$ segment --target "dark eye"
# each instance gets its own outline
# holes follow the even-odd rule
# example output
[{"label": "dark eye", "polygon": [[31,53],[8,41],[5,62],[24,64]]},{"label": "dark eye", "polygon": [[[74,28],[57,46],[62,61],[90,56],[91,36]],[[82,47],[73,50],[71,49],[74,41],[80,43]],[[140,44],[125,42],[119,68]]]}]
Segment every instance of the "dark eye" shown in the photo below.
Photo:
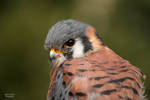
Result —
[{"label": "dark eye", "polygon": [[70,47],[74,45],[75,41],[74,39],[72,39],[68,40],[65,44],[65,45]]}]

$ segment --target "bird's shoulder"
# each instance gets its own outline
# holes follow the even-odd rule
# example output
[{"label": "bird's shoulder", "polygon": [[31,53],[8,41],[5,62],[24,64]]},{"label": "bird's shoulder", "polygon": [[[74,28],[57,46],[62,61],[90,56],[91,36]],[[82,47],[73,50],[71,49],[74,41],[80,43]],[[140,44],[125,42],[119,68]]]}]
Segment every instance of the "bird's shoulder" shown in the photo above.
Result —
[{"label": "bird's shoulder", "polygon": [[88,98],[95,98],[94,100],[96,100],[96,98],[111,98],[113,100],[112,98],[116,99],[120,98],[133,99],[138,98],[142,92],[142,86],[141,77],[143,77],[144,76],[142,72],[136,67],[131,64],[127,61],[120,57],[112,51],[110,50],[108,51],[109,52],[105,51],[98,52],[82,58],[74,59],[65,61],[62,66],[61,71],[63,74],[63,78],[65,85],[67,85],[71,84],[69,92],[71,98],[71,96],[76,96],[84,100]]},{"label": "bird's shoulder", "polygon": [[144,75],[139,69],[131,64],[130,63],[119,56],[111,50],[106,48],[106,49],[101,50],[100,52],[96,52],[90,55],[80,58],[73,59],[71,60],[67,60],[57,68],[54,68],[51,72],[51,84],[53,85],[49,85],[53,88],[49,91],[49,95],[50,97],[54,97],[60,100],[63,100],[63,97],[68,99],[64,99],[65,100],[70,100],[78,98],[78,100],[106,100],[104,99],[110,100],[108,99],[115,100],[121,99],[128,100],[141,100],[138,98],[143,98],[142,93],[143,86],[141,80],[141,79]]}]

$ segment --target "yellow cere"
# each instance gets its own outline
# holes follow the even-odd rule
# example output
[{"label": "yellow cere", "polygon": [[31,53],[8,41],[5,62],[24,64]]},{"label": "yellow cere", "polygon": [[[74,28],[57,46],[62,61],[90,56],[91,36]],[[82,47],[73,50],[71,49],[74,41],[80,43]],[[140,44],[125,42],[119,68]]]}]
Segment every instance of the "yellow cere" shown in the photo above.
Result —
[{"label": "yellow cere", "polygon": [[50,51],[51,52],[59,54],[63,54],[64,53],[60,51],[60,50],[52,48]]}]

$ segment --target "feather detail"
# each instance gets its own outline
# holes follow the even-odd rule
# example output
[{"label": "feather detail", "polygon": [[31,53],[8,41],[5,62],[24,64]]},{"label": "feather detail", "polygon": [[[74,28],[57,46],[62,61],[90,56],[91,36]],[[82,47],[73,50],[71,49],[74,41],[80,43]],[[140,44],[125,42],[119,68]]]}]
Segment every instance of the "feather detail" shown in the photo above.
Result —
[{"label": "feather detail", "polygon": [[[60,81],[63,82],[58,86],[57,87],[63,88],[64,92],[63,98],[61,99],[56,98],[50,99],[47,100],[120,100],[144,100],[143,91],[143,85],[140,79],[145,77],[145,75],[139,69],[132,65],[127,61],[120,57],[111,50],[109,48],[105,47],[106,48],[103,48],[98,52],[92,54],[88,56],[80,58],[70,60],[66,60],[63,64],[59,69],[52,70],[51,75],[51,80],[50,88],[56,87],[56,83],[62,79],[64,81]],[[58,79],[56,77],[57,70],[58,70],[62,73],[62,77]],[[51,88],[49,92],[48,95],[52,97],[52,90]],[[57,94],[53,92],[56,96],[57,96]]]}]

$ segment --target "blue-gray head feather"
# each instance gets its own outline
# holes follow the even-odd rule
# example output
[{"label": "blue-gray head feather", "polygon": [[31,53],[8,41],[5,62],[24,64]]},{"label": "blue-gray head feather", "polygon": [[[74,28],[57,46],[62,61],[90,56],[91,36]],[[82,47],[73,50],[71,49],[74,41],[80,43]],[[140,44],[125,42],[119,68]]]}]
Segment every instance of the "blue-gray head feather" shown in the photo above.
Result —
[{"label": "blue-gray head feather", "polygon": [[78,21],[73,20],[69,19],[71,20],[65,20],[58,22],[53,26],[52,27],[49,31],[45,41],[45,44],[44,45],[46,49],[55,48],[60,49],[66,41],[72,38],[76,38],[81,36],[84,35],[86,34],[84,34],[87,27],[91,25],[89,25],[84,23],[82,23]]}]

